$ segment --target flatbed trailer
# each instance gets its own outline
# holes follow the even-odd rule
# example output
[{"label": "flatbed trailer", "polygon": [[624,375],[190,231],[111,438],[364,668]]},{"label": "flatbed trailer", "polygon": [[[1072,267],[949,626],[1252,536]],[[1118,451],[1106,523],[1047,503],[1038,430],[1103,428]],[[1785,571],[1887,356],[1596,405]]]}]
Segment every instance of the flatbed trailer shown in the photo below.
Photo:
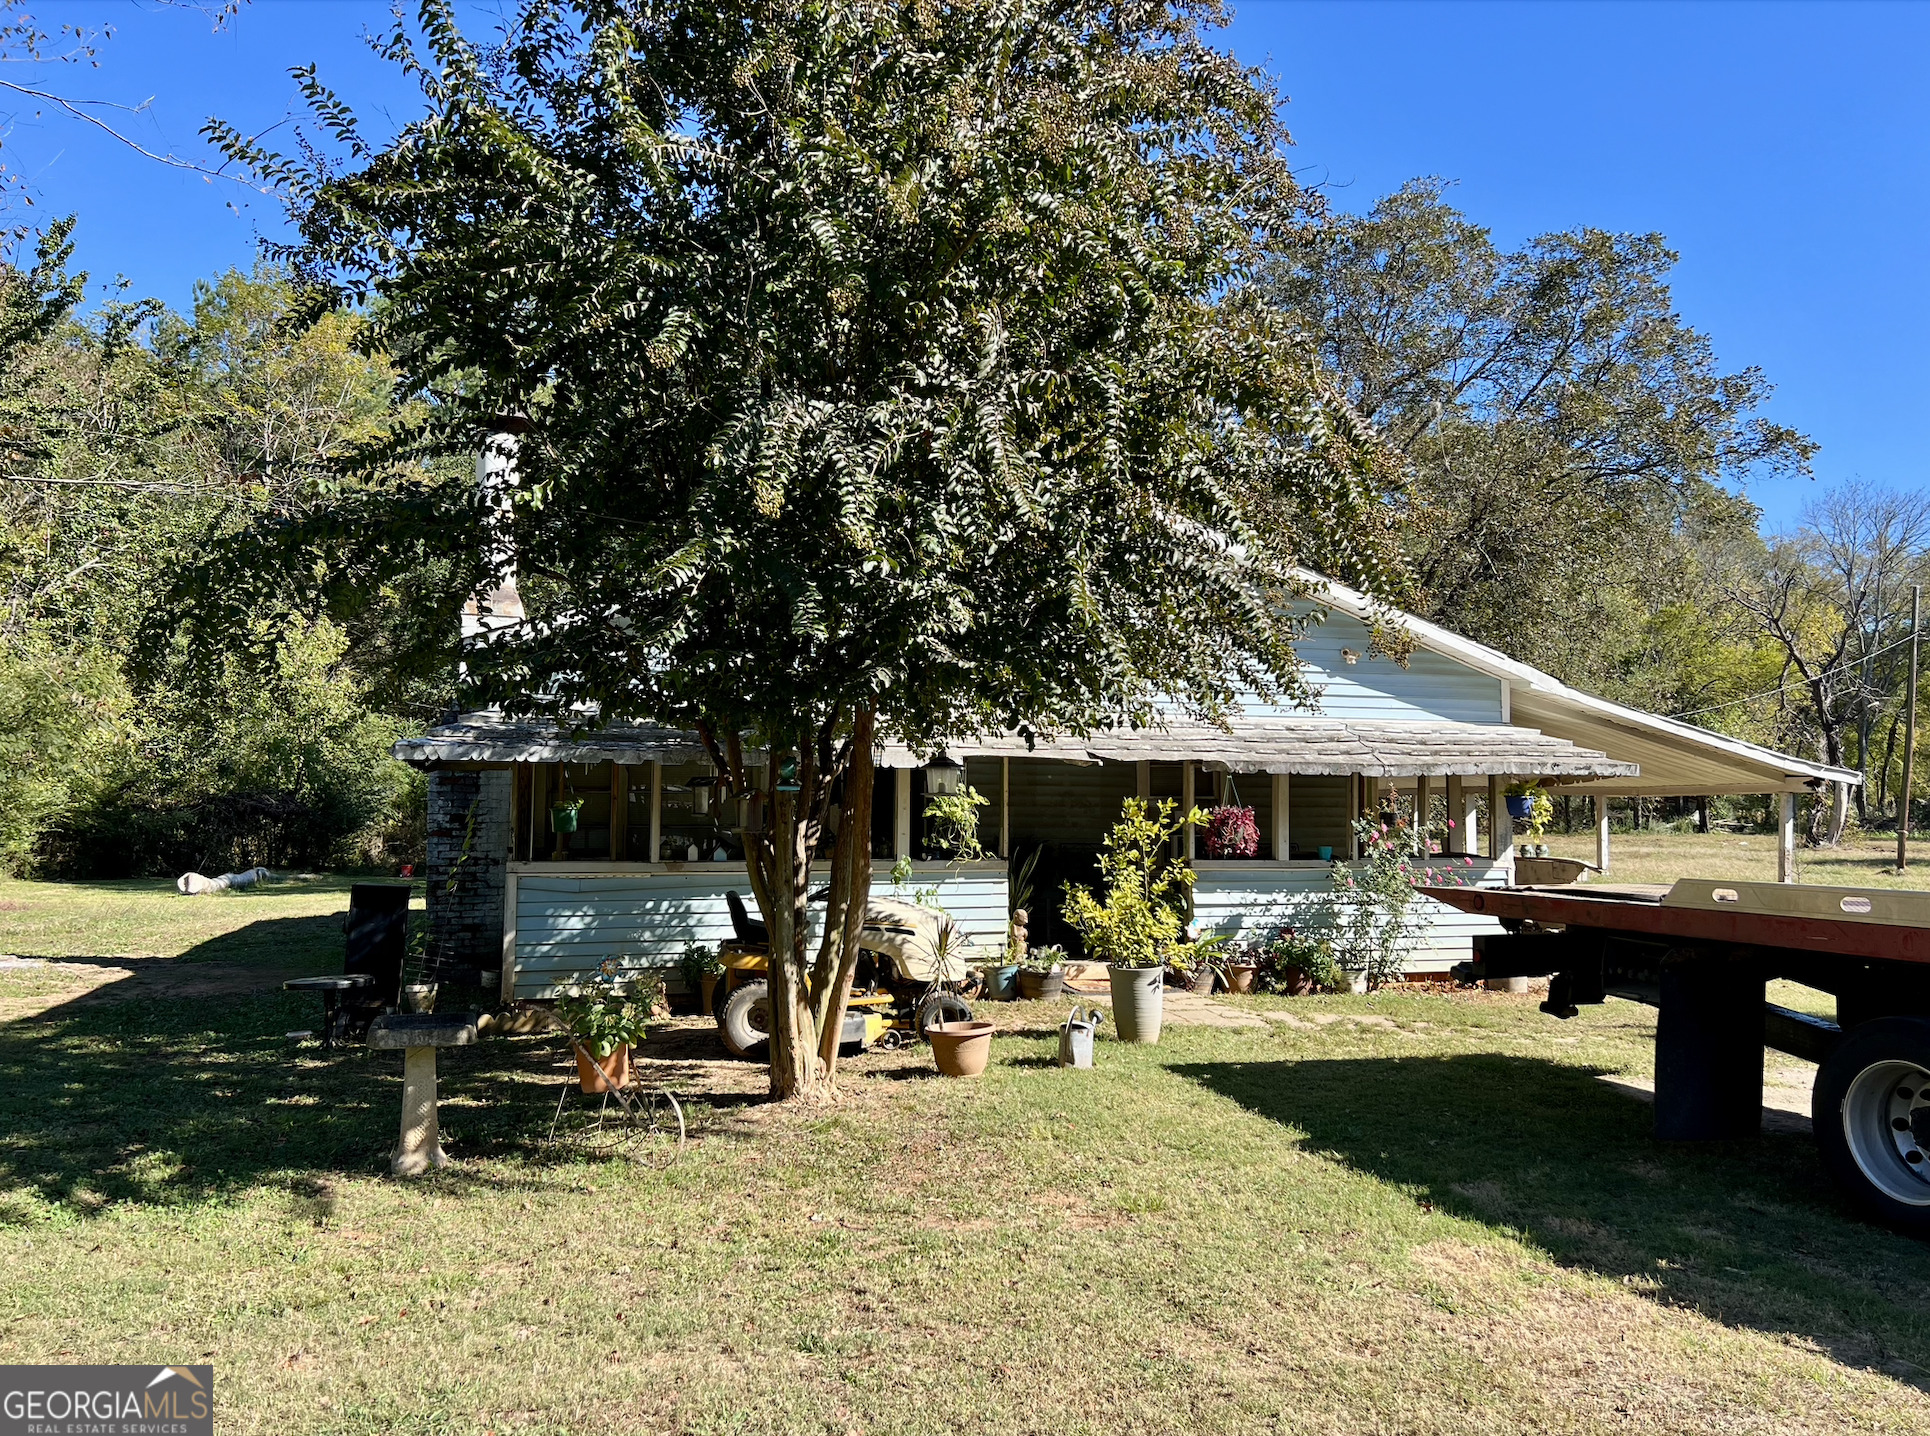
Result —
[{"label": "flatbed trailer", "polygon": [[[1564,1020],[1612,995],[1657,1007],[1655,1118],[1657,1138],[1678,1141],[1751,1139],[1760,1133],[1764,1046],[1819,1063],[1812,1110],[1814,1131],[1826,1169],[1847,1194],[1875,1218],[1900,1229],[1930,1236],[1930,892],[1685,879],[1670,886],[1588,884],[1490,889],[1427,887],[1420,891],[1453,908],[1498,919],[1506,933],[1475,938],[1475,956],[1462,975],[1474,978],[1548,977],[1551,987],[1541,1010]],[[1835,1022],[1767,1002],[1766,984],[1783,978],[1836,996]]]}]

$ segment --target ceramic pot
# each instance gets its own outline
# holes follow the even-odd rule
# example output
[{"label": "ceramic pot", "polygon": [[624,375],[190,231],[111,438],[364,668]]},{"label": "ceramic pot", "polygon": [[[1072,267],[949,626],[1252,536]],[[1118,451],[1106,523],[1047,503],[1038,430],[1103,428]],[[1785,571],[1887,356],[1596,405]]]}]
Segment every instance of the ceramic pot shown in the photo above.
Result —
[{"label": "ceramic pot", "polygon": [[433,1013],[438,990],[438,984],[432,983],[407,984],[400,990],[405,1011],[412,1013]]},{"label": "ceramic pot", "polygon": [[552,808],[552,830],[559,834],[574,834],[578,829],[579,809],[565,808]]},{"label": "ceramic pot", "polygon": [[715,997],[720,975],[715,973],[704,973],[700,979],[701,989],[701,1015],[712,1015],[716,1011]]},{"label": "ceramic pot", "polygon": [[614,1087],[626,1087],[630,1079],[630,1047],[624,1046],[616,1047],[608,1057],[595,1058],[590,1047],[576,1042],[574,1048],[581,1090],[591,1094],[607,1092]]},{"label": "ceramic pot", "polygon": [[1282,972],[1282,987],[1285,994],[1292,996],[1307,996],[1313,991],[1314,985],[1310,975],[1304,969],[1290,964]]},{"label": "ceramic pot", "polygon": [[1365,994],[1368,990],[1368,975],[1365,969],[1343,969],[1339,973],[1341,989],[1356,995]]},{"label": "ceramic pot", "polygon": [[1163,967],[1136,968],[1112,966],[1108,968],[1115,1026],[1121,1040],[1131,1043],[1154,1045],[1159,1039],[1163,1014]]},{"label": "ceramic pot", "polygon": [[1021,969],[1017,976],[1019,993],[1028,1000],[1056,1000],[1062,995],[1064,988],[1063,969],[1055,968],[1049,971],[1042,971]]},{"label": "ceramic pot", "polygon": [[1218,975],[1212,967],[1208,966],[1187,976],[1185,984],[1190,992],[1197,995],[1210,995],[1213,991]]},{"label": "ceramic pot", "polygon": [[1248,964],[1229,964],[1226,969],[1229,993],[1250,994],[1253,990],[1257,966]]},{"label": "ceramic pot", "polygon": [[1020,967],[1016,964],[983,967],[981,972],[986,984],[986,996],[988,1000],[1014,1000],[1017,995],[1017,979]]},{"label": "ceramic pot", "polygon": [[943,1076],[973,1078],[980,1076],[987,1066],[995,1025],[989,1021],[976,1019],[959,1022],[934,1023],[926,1028],[926,1035],[931,1045],[938,1070]]},{"label": "ceramic pot", "polygon": [[1506,796],[1505,803],[1507,812],[1511,819],[1526,820],[1532,816],[1533,800],[1530,795]]}]

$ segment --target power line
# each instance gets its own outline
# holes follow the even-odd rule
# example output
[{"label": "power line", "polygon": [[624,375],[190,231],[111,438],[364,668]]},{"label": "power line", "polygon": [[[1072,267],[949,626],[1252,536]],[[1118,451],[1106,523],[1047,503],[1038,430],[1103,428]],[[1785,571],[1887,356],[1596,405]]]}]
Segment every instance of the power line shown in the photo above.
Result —
[{"label": "power line", "polygon": [[[1749,703],[1784,692],[1790,689],[1808,686],[1809,680],[1800,678],[1762,692],[1690,712],[1668,715],[1674,719],[1685,720]],[[1857,662],[1863,662],[1909,644],[1911,639],[1907,636],[1888,645],[1861,655]]]}]

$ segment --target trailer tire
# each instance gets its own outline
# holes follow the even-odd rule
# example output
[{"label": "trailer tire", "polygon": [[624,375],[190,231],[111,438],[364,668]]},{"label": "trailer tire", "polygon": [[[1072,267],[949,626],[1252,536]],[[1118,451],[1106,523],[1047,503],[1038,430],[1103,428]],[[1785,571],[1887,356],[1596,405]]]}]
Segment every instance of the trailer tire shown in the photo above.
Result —
[{"label": "trailer tire", "polygon": [[1823,1165],[1837,1185],[1873,1219],[1909,1234],[1930,1236],[1930,1019],[1890,1016],[1853,1027],[1820,1068],[1813,1090],[1813,1127]]},{"label": "trailer tire", "polygon": [[754,981],[733,989],[725,1003],[719,1022],[720,1035],[725,1045],[734,1056],[747,1059],[761,1057],[768,1049],[771,1023],[768,982]]}]

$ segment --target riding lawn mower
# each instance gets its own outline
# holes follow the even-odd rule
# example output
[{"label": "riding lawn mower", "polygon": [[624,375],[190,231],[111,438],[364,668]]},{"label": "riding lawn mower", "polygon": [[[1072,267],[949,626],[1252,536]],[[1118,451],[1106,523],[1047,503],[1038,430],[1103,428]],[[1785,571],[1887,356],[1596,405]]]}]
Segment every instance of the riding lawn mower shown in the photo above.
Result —
[{"label": "riding lawn mower", "polygon": [[[968,944],[953,917],[941,909],[892,899],[872,899],[867,903],[859,938],[860,951],[842,1034],[845,1048],[895,1047],[924,1036],[931,1023],[969,1021],[973,1014],[967,998],[977,993],[979,977],[967,962]],[[738,1057],[762,1057],[770,1035],[768,984],[770,945],[768,925],[750,915],[738,892],[726,893],[735,937],[718,949],[723,972],[715,991],[713,1014],[725,1046]]]}]

